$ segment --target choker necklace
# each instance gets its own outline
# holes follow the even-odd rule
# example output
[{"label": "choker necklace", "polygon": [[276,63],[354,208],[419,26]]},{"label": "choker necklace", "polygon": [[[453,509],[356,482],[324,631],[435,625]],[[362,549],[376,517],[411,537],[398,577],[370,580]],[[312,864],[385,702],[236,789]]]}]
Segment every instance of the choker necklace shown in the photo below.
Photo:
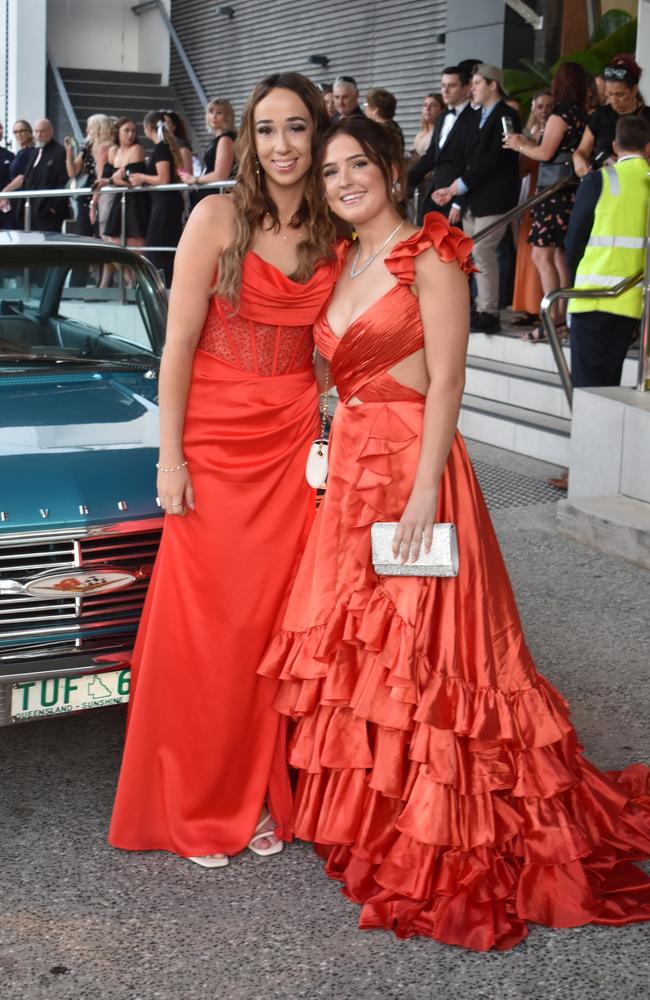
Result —
[{"label": "choker necklace", "polygon": [[361,246],[359,245],[350,270],[350,277],[355,278],[363,273],[378,257],[381,252],[387,245],[390,241],[405,224],[405,220],[402,220],[388,236],[377,250],[377,251],[370,255],[361,267],[358,267],[361,251]]}]

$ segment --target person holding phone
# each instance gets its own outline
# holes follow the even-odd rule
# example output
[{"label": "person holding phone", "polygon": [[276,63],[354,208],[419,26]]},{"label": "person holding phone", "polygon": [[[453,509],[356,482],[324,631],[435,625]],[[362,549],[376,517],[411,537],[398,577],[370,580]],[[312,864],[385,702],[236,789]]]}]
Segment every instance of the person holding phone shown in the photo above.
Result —
[{"label": "person holding phone", "polygon": [[[494,65],[480,64],[475,67],[471,85],[472,103],[481,109],[475,113],[468,143],[468,161],[461,174],[447,187],[433,193],[433,202],[442,206],[464,195],[463,229],[470,236],[494,223],[517,204],[519,189],[519,161],[517,154],[502,145],[503,135],[512,136],[522,131],[518,113],[506,104],[502,70]],[[475,279],[477,292],[471,329],[479,332],[494,333],[500,330],[499,305],[499,265],[497,248],[504,234],[504,228],[498,228],[475,245],[474,257],[478,271]]]}]

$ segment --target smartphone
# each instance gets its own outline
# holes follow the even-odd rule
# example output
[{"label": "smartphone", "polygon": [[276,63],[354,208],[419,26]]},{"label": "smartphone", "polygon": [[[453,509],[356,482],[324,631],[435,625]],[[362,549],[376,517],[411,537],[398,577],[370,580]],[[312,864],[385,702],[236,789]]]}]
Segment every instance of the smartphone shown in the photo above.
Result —
[{"label": "smartphone", "polygon": [[501,119],[501,126],[504,136],[510,134],[514,134],[514,128],[513,123],[511,118],[507,116],[503,116]]}]

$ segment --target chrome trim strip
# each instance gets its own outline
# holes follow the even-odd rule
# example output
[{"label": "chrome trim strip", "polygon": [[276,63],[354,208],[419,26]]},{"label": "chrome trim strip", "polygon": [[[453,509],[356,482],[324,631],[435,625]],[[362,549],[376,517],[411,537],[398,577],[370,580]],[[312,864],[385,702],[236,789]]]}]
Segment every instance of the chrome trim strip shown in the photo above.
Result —
[{"label": "chrome trim strip", "polygon": [[105,525],[87,525],[81,524],[77,527],[57,529],[28,531],[9,533],[0,532],[0,556],[2,553],[2,546],[8,544],[23,544],[35,541],[44,541],[55,542],[70,539],[129,534],[138,531],[153,531],[157,528],[162,528],[164,518],[152,514],[153,516],[135,521],[113,523]]}]

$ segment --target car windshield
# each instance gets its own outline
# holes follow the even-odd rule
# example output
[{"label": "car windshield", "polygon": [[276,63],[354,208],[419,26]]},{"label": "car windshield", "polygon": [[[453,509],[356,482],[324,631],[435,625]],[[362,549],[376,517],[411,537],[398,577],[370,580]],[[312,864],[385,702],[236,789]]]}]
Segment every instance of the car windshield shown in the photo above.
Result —
[{"label": "car windshield", "polygon": [[94,263],[89,263],[89,255],[66,262],[63,254],[54,252],[47,257],[31,260],[28,266],[6,263],[0,264],[0,360],[33,356],[107,361],[128,358],[138,361],[154,360],[159,353],[162,321],[155,300],[156,296],[147,271],[139,266],[129,267],[105,253]]}]

